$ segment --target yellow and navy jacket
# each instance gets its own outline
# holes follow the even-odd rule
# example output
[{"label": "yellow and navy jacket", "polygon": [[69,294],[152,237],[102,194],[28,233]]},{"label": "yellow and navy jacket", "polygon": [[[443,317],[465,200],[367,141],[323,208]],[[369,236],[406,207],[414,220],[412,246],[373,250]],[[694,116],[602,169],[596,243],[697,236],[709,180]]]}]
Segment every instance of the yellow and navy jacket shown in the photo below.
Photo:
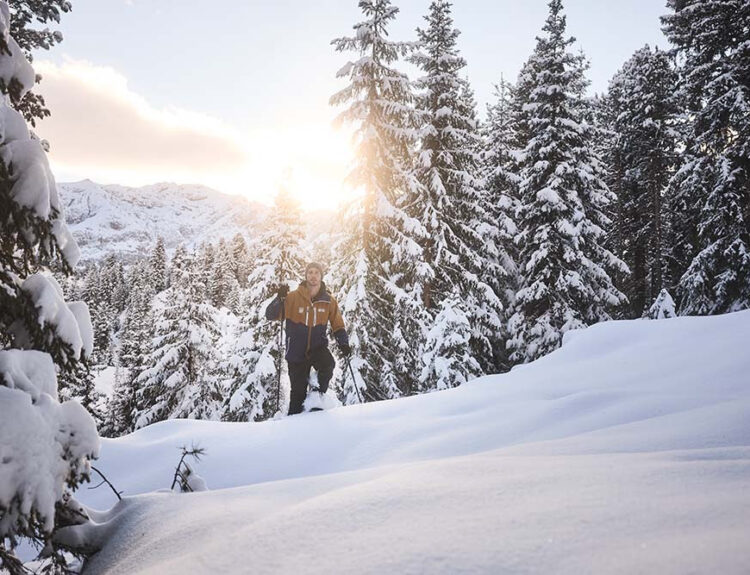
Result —
[{"label": "yellow and navy jacket", "polygon": [[[300,363],[309,358],[311,351],[328,346],[327,325],[329,321],[335,338],[339,345],[348,345],[348,337],[337,301],[327,291],[325,284],[321,281],[321,288],[314,298],[310,298],[307,282],[303,281],[296,290],[289,293],[285,300],[284,312],[286,335],[286,359],[293,363]],[[266,317],[270,320],[282,320],[282,301],[277,297],[266,308]]]}]

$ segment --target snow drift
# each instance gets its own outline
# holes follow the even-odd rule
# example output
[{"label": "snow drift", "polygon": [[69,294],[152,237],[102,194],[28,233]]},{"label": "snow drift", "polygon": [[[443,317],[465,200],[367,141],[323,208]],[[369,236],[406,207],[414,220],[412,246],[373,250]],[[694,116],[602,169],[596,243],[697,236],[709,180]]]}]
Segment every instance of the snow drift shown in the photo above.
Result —
[{"label": "snow drift", "polygon": [[[750,573],[750,490],[750,311],[717,317],[611,322],[568,334],[561,350],[507,374],[482,378],[455,389],[422,396],[300,415],[282,420],[248,424],[172,421],[153,425],[121,439],[103,441],[99,466],[127,497],[108,512],[97,514],[85,537],[104,548],[89,562],[87,573],[270,572],[409,573],[579,573],[583,572]],[[208,452],[196,469],[212,491],[185,495],[155,491],[169,487],[181,446],[198,444]],[[101,489],[77,493],[82,502],[101,510],[112,506],[114,494]]]}]

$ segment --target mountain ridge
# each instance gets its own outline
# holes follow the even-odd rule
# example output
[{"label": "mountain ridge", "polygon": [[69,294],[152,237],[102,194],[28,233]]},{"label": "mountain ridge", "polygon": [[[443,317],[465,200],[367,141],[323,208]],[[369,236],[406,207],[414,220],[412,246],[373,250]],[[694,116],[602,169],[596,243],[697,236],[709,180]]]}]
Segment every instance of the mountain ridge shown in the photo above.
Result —
[{"label": "mountain ridge", "polygon": [[104,185],[85,179],[77,182],[59,183],[58,187],[67,223],[81,249],[83,262],[97,261],[110,253],[117,253],[126,260],[132,260],[149,252],[159,236],[163,237],[167,249],[171,251],[181,244],[194,248],[204,242],[215,242],[222,238],[229,239],[238,233],[249,239],[254,235],[253,231],[263,220],[270,208],[262,204],[243,197],[226,194],[202,185],[163,182],[140,187],[132,187],[115,184]]}]

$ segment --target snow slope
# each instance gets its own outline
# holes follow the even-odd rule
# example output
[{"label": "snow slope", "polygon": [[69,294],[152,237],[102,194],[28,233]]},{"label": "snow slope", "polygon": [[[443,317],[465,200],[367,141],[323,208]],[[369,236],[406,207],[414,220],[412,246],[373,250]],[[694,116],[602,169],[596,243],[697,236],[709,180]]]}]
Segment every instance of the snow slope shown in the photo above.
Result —
[{"label": "snow slope", "polygon": [[[98,466],[128,497],[108,512],[99,513],[87,537],[104,545],[85,573],[384,573],[750,573],[750,336],[749,311],[717,317],[612,322],[569,334],[562,350],[504,375],[486,377],[449,391],[252,424],[168,421],[116,440],[104,440]],[[153,492],[169,486],[181,445],[199,444],[208,451],[197,469],[212,491],[192,494]],[[87,505],[104,510],[112,504],[113,494],[101,488],[77,495]]]},{"label": "snow slope", "polygon": [[230,239],[238,232],[248,237],[267,212],[268,208],[238,196],[226,195],[206,187],[195,185],[159,184],[137,188],[132,188],[116,185],[100,185],[86,179],[80,182],[58,184],[66,220],[81,250],[83,261],[99,260],[109,253],[119,253],[127,257],[138,256],[149,253],[159,235],[164,237],[166,247],[172,250],[182,243],[189,247],[196,246],[205,241],[216,243],[220,238]]}]

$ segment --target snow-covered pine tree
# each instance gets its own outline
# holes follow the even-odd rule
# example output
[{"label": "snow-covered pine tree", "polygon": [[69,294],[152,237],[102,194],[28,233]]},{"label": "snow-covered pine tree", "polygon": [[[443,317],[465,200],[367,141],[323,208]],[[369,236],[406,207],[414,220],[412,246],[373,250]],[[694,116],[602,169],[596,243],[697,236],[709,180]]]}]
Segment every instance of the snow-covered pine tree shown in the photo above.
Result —
[{"label": "snow-covered pine tree", "polygon": [[244,237],[238,232],[232,239],[230,248],[232,253],[232,260],[235,276],[241,289],[247,288],[247,278],[252,267],[248,246]]},{"label": "snow-covered pine tree", "polygon": [[216,249],[216,259],[214,265],[213,275],[214,279],[211,297],[212,303],[217,308],[225,307],[236,313],[239,307],[239,284],[236,278],[229,246],[222,237]]},{"label": "snow-covered pine tree", "polygon": [[509,103],[509,113],[512,125],[512,147],[516,162],[515,171],[520,186],[520,162],[523,157],[523,152],[531,139],[531,127],[530,123],[533,106],[531,106],[531,95],[535,85],[535,79],[538,66],[537,52],[533,52],[528,59],[524,62],[514,85],[510,86]]},{"label": "snow-covered pine tree", "polygon": [[124,309],[127,303],[128,295],[128,290],[124,277],[124,270],[121,262],[115,254],[110,254],[99,264],[92,264],[84,279],[83,290],[84,298],[90,309],[95,333],[93,359],[96,364],[107,365],[112,362],[112,335],[119,330],[119,315]]},{"label": "snow-covered pine tree", "polygon": [[117,360],[120,371],[107,407],[106,423],[102,433],[114,437],[129,433],[135,429],[136,394],[137,388],[135,380],[140,373],[148,367],[147,363],[153,336],[152,302],[155,295],[153,279],[153,258],[148,261],[142,260],[132,265],[127,276],[130,289],[128,303],[124,314],[123,325],[119,337]]},{"label": "snow-covered pine tree", "polygon": [[474,93],[467,78],[461,78],[459,82],[458,113],[469,120],[465,136],[464,149],[470,151],[464,168],[474,182],[473,193],[466,196],[471,200],[462,203],[464,210],[462,219],[470,223],[464,226],[465,240],[473,255],[469,263],[464,304],[472,330],[470,341],[473,356],[483,373],[495,373],[503,369],[506,363],[503,349],[507,340],[503,331],[505,310],[502,293],[515,285],[513,264],[505,259],[502,242],[506,231],[502,227],[505,223],[498,220],[495,201],[487,186],[483,171],[483,127],[478,118]]},{"label": "snow-covered pine tree", "polygon": [[581,238],[585,243],[584,251],[594,265],[587,268],[590,272],[588,277],[594,296],[586,310],[587,324],[593,324],[620,316],[628,298],[616,286],[614,278],[627,278],[630,272],[628,267],[611,249],[610,233],[613,226],[612,218],[618,199],[607,184],[607,170],[603,158],[603,152],[606,130],[598,124],[597,99],[588,97],[586,93],[590,83],[586,75],[591,63],[580,48],[573,58],[573,68],[570,104],[576,118],[583,143],[578,149],[579,176],[582,180],[581,200],[586,218],[582,229]]},{"label": "snow-covered pine tree", "polygon": [[468,132],[474,128],[467,117],[458,110],[460,84],[459,73],[466,65],[456,46],[456,40],[460,33],[453,25],[450,3],[444,0],[435,0],[430,5],[426,18],[428,29],[417,29],[419,48],[407,58],[424,74],[413,83],[417,89],[416,104],[420,120],[420,148],[415,170],[420,185],[408,203],[409,212],[419,220],[425,232],[418,240],[422,248],[424,264],[418,268],[417,279],[424,305],[428,309],[436,308],[462,282],[463,268],[470,256],[461,228],[469,223],[461,220],[460,203],[467,199],[463,189],[472,186],[469,193],[475,191],[472,176],[466,169],[472,151],[465,148],[472,138]]},{"label": "snow-covered pine tree", "polygon": [[158,293],[167,288],[167,256],[164,241],[162,236],[158,236],[157,241],[150,256],[149,263],[149,267],[146,271],[151,282],[154,293]]},{"label": "snow-covered pine tree", "polygon": [[603,211],[612,196],[602,178],[602,168],[591,147],[591,128],[582,116],[585,106],[580,103],[582,61],[567,49],[575,40],[565,36],[566,23],[561,0],[551,0],[549,15],[528,66],[529,86],[528,103],[523,107],[529,139],[521,158],[519,237],[522,284],[516,296],[514,312],[509,322],[511,359],[517,362],[531,361],[557,348],[565,331],[608,319],[610,310],[624,303],[626,297],[613,286],[610,273],[614,269],[626,269],[623,263],[602,246],[607,218]]},{"label": "snow-covered pine tree", "polygon": [[176,280],[182,276],[182,272],[188,259],[188,255],[187,250],[184,244],[180,244],[176,249],[169,264],[168,271],[168,278],[167,287],[170,287]]},{"label": "snow-covered pine tree", "polygon": [[58,393],[60,401],[74,400],[81,404],[93,418],[100,433],[106,418],[106,396],[95,388],[95,373],[88,364],[81,363],[74,371],[58,374]]},{"label": "snow-covered pine tree", "polygon": [[[345,207],[342,217],[342,234],[334,249],[334,261],[332,265],[343,282],[336,291],[354,352],[351,362],[366,397],[374,400],[395,397],[408,391],[414,377],[412,360],[414,346],[411,317],[405,310],[405,303],[413,298],[401,287],[413,271],[408,268],[420,259],[421,249],[412,238],[423,232],[420,225],[406,214],[401,205],[402,199],[418,185],[410,170],[416,122],[412,105],[413,97],[408,76],[391,66],[413,50],[412,43],[388,41],[388,27],[399,11],[389,0],[361,0],[358,4],[366,19],[354,26],[355,36],[332,40],[337,51],[353,51],[359,57],[339,70],[337,77],[350,79],[348,86],[331,97],[331,105],[348,105],[338,117],[338,123],[355,124],[356,160],[347,180],[363,196]],[[357,401],[351,381],[347,379],[342,394],[345,404]]]},{"label": "snow-covered pine tree", "polygon": [[[122,262],[116,254],[109,254],[105,258],[100,267],[100,293],[107,308],[107,314],[108,328],[111,335],[120,330],[119,320],[119,316],[125,308],[127,304],[129,296],[127,284],[125,280],[125,274]],[[110,360],[112,354],[109,354]]]},{"label": "snow-covered pine tree", "polygon": [[429,25],[424,29],[418,29],[419,49],[408,58],[424,73],[414,84],[418,89],[417,106],[422,124],[420,136],[420,153],[416,165],[416,176],[420,184],[406,202],[408,213],[421,224],[425,234],[417,238],[422,248],[423,264],[417,267],[417,289],[432,323],[446,298],[457,290],[463,296],[463,305],[472,327],[471,352],[488,371],[495,368],[493,350],[499,347],[498,335],[501,328],[502,305],[486,278],[496,281],[498,276],[506,272],[496,264],[497,257],[486,257],[500,234],[484,189],[479,172],[481,143],[472,92],[467,81],[459,77],[466,64],[455,43],[460,33],[454,26],[451,11],[451,3],[446,0],[434,0],[425,19]]},{"label": "snow-covered pine tree", "polygon": [[205,301],[211,303],[216,279],[215,275],[217,259],[217,248],[211,242],[203,242],[191,262],[195,268],[199,271],[200,277],[199,281],[195,286],[201,286],[203,290],[202,296]]},{"label": "snow-covered pine tree", "polygon": [[135,427],[140,428],[155,422],[175,418],[209,419],[216,420],[221,416],[222,396],[215,367],[214,346],[218,333],[213,315],[215,311],[205,300],[206,287],[203,283],[204,272],[201,268],[205,259],[205,248],[198,257],[189,258],[186,254],[173,268],[173,278],[171,286],[154,299],[154,333],[145,369],[136,377],[137,393],[136,402]]},{"label": "snow-covered pine tree", "polygon": [[239,284],[233,274],[229,283],[229,291],[227,292],[225,306],[232,314],[237,315],[241,313],[242,309],[241,310],[242,291]]},{"label": "snow-covered pine tree", "polygon": [[47,266],[56,260],[67,274],[79,260],[79,251],[65,223],[54,179],[41,143],[31,135],[22,115],[12,107],[12,101],[20,102],[34,85],[34,71],[11,34],[10,8],[0,0],[0,239],[0,421],[3,455],[0,474],[0,572],[23,573],[21,562],[13,551],[22,538],[30,538],[39,549],[46,548],[50,570],[61,571],[67,566],[62,546],[52,540],[54,531],[75,516],[76,505],[70,492],[89,477],[89,461],[97,456],[99,444],[95,423],[82,406],[74,401],[58,402],[56,372],[73,373],[91,352],[91,324],[86,306],[81,302],[66,302],[60,287]]},{"label": "snow-covered pine tree", "polygon": [[107,306],[101,280],[100,267],[96,264],[90,264],[83,281],[82,292],[83,298],[89,308],[92,322],[94,337],[94,344],[92,356],[93,363],[98,364],[106,363],[109,350],[110,334],[110,313]]},{"label": "snow-covered pine tree", "polygon": [[465,298],[455,291],[442,301],[440,309],[426,334],[423,354],[421,358],[422,368],[420,376],[420,382],[424,390],[442,390],[458,386],[474,378],[482,369],[470,352],[470,341],[473,330],[469,319],[464,311]]},{"label": "snow-covered pine tree", "polygon": [[[512,109],[513,99],[513,86],[502,78],[495,90],[496,101],[487,107],[487,121],[483,130],[484,147],[482,153],[483,185],[487,192],[492,209],[491,213],[496,224],[497,235],[488,248],[488,253],[495,261],[495,266],[506,272],[487,278],[504,307],[504,321],[500,332],[502,341],[507,341],[507,322],[509,310],[513,308],[515,295],[519,287],[519,272],[517,268],[518,254],[515,238],[517,234],[516,215],[519,206],[518,195],[519,178],[516,125]],[[508,368],[506,358],[502,357],[500,368]]]},{"label": "snow-covered pine tree", "polygon": [[630,302],[630,317],[640,317],[644,314],[665,285],[669,253],[666,211],[664,207],[664,196],[675,162],[677,134],[673,126],[676,112],[673,95],[677,79],[670,60],[665,52],[645,46],[632,56],[610,82],[608,94],[604,102],[609,144],[607,158],[610,188],[617,190],[618,200],[615,218],[618,226],[618,254],[628,265],[631,271],[623,288]]},{"label": "snow-covered pine tree", "polygon": [[671,13],[663,17],[664,33],[674,47],[673,52],[678,61],[679,91],[688,108],[686,114],[687,131],[683,164],[675,176],[670,189],[679,208],[683,205],[690,209],[687,220],[676,240],[681,245],[690,244],[696,231],[694,252],[678,285],[679,312],[683,314],[709,314],[722,313],[750,307],[750,137],[750,4],[744,0],[667,0]]},{"label": "snow-covered pine tree", "polygon": [[[283,358],[284,346],[279,340],[280,330],[279,322],[269,322],[265,317],[265,309],[275,296],[274,287],[281,283],[296,283],[302,279],[307,257],[304,228],[299,203],[282,187],[275,198],[274,205],[262,231],[254,242],[255,264],[250,273],[243,301],[241,320],[241,330],[235,349],[221,368],[227,379],[225,385],[227,389],[224,419],[232,421],[249,421],[265,419],[273,416],[278,405],[282,412],[288,394],[283,390],[277,391],[279,371],[285,369]],[[283,377],[284,389],[288,387]]]},{"label": "snow-covered pine tree", "polygon": [[671,296],[666,289],[662,289],[651,306],[646,314],[643,314],[650,319],[667,319],[676,317],[675,304]]}]

